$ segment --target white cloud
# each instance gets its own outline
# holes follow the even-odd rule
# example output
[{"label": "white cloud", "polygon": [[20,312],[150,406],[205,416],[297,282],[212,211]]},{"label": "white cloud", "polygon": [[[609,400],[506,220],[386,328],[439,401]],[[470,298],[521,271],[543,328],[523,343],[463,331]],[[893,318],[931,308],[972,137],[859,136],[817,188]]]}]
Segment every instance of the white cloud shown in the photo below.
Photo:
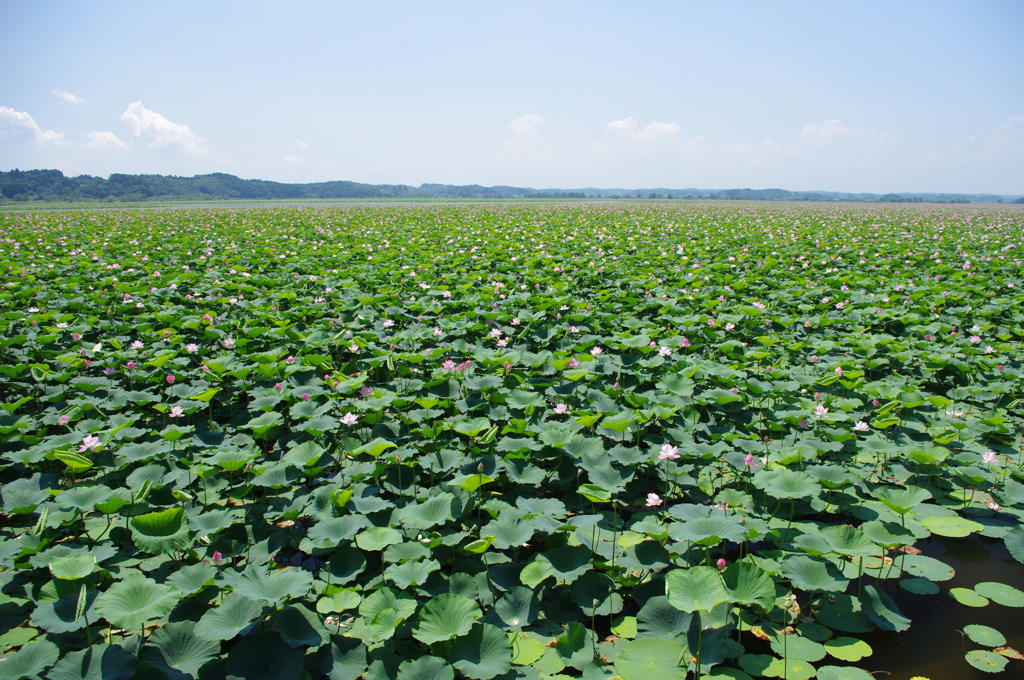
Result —
[{"label": "white cloud", "polygon": [[1024,116],[1012,116],[1006,118],[990,133],[982,139],[983,147],[975,155],[978,160],[995,160],[1009,157],[1021,161],[1024,154]]},{"label": "white cloud", "polygon": [[108,131],[95,131],[95,130],[86,134],[87,139],[86,146],[90,148],[99,149],[111,149],[128,150],[130,147],[113,133]]},{"label": "white cloud", "polygon": [[528,113],[520,116],[510,123],[509,127],[515,135],[521,141],[537,141],[540,137],[539,125],[543,122],[543,118],[537,115]]},{"label": "white cloud", "polygon": [[296,140],[295,145],[304,151],[309,150],[310,146],[309,143],[303,140]]},{"label": "white cloud", "polygon": [[58,98],[67,103],[74,105],[81,105],[86,103],[86,100],[66,91],[56,88],[52,92]]},{"label": "white cloud", "polygon": [[294,165],[300,164],[304,164],[305,162],[302,158],[295,156],[290,155],[288,156],[272,156],[275,158],[286,163]]},{"label": "white cloud", "polygon": [[51,130],[42,130],[31,115],[26,112],[20,112],[5,106],[0,106],[0,139],[4,139],[10,134],[17,136],[27,134],[31,136],[33,141],[58,145],[68,145],[63,133]]},{"label": "white cloud", "polygon": [[812,149],[822,151],[841,145],[851,145],[864,150],[865,146],[880,147],[888,145],[897,136],[881,132],[873,128],[858,128],[845,125],[838,119],[825,120],[821,125],[810,123],[805,124],[796,143],[790,146],[790,150],[799,150],[804,151]]},{"label": "white cloud", "polygon": [[126,123],[133,135],[144,141],[150,146],[159,147],[177,147],[187,152],[196,153],[205,151],[204,145],[205,139],[197,135],[189,126],[172,122],[162,115],[146,108],[138,101],[131,104],[120,118]]},{"label": "white cloud", "polygon": [[614,143],[640,145],[647,146],[662,143],[668,143],[676,141],[682,137],[682,131],[680,125],[674,122],[670,123],[651,122],[642,128],[639,128],[636,117],[630,116],[624,119],[610,121],[606,126],[604,133],[604,140]]}]

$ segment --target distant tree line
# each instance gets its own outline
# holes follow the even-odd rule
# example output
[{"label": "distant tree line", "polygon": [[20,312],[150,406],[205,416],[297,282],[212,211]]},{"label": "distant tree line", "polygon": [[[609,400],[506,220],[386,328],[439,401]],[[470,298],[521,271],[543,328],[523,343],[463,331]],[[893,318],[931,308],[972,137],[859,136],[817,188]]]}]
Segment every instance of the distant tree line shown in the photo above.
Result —
[{"label": "distant tree line", "polygon": [[215,173],[190,177],[147,175],[112,174],[107,178],[85,175],[66,177],[59,169],[16,170],[0,173],[0,203],[28,202],[122,202],[234,200],[399,199],[584,199],[588,198],[760,200],[771,201],[848,201],[980,203],[1024,202],[1024,197],[977,194],[857,194],[818,191],[796,192],[780,189],[730,189],[722,190],[676,189],[538,189],[508,186],[422,184],[418,187],[403,185],[378,185],[344,181],[295,184],[240,178],[226,173]]}]

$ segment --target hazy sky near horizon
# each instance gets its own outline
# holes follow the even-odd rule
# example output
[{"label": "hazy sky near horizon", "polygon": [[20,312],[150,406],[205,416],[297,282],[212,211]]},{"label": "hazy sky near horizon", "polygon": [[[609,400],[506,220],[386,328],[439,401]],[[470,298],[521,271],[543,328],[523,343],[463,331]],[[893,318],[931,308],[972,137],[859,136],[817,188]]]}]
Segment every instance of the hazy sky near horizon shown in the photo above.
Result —
[{"label": "hazy sky near horizon", "polygon": [[879,193],[909,191],[1024,194],[1024,1],[808,2],[437,2],[165,2],[0,0],[0,61],[8,65],[0,82],[0,169],[58,168],[68,175],[124,173],[186,175],[218,172],[288,182],[340,180],[417,185],[424,182],[547,187],[775,188]]}]

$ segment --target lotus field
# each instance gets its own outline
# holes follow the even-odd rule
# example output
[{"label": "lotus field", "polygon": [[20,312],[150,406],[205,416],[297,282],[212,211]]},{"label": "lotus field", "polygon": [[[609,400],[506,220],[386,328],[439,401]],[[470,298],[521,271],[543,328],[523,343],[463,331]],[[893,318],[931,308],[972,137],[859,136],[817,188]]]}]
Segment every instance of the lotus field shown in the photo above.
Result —
[{"label": "lotus field", "polygon": [[[985,611],[1024,606],[1024,591],[991,579],[950,587],[954,569],[916,547],[936,537],[989,541],[1024,562],[1024,379],[1024,212],[1011,207],[691,204],[382,206],[333,208],[68,211],[0,214],[0,353],[0,640],[0,678],[185,678],[430,680],[539,678],[871,680],[873,642],[916,626],[902,604],[918,598]],[[999,629],[979,623],[964,628],[960,662],[994,673],[1022,673],[1024,663]]]}]

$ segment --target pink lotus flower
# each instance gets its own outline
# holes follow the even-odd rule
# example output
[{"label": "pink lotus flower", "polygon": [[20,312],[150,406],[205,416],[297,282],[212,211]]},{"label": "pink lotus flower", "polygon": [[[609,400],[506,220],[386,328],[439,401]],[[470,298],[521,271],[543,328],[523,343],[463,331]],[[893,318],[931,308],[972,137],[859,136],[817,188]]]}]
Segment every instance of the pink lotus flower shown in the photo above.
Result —
[{"label": "pink lotus flower", "polygon": [[281,391],[283,388],[283,384],[281,383],[277,383],[274,385],[274,389],[278,391]]},{"label": "pink lotus flower", "polygon": [[744,465],[751,467],[755,467],[759,465],[759,463],[755,457],[752,453],[748,453],[744,459]]},{"label": "pink lotus flower", "polygon": [[574,357],[573,358],[572,357],[566,365],[570,368],[577,368],[580,364],[580,362]]},{"label": "pink lotus flower", "polygon": [[658,457],[659,460],[675,460],[679,458],[678,447],[667,443],[662,443]]},{"label": "pink lotus flower", "polygon": [[167,375],[165,379],[167,384],[172,385],[175,381],[175,376],[173,375]]},{"label": "pink lotus flower", "polygon": [[125,364],[128,369],[132,369],[136,368],[137,363],[133,361],[129,361]]},{"label": "pink lotus flower", "polygon": [[358,420],[358,416],[354,413],[348,412],[342,416],[339,420],[340,423],[347,426],[351,426],[356,424]]},{"label": "pink lotus flower", "polygon": [[308,392],[304,392],[301,396],[302,400],[303,400],[307,401],[311,399],[311,396]]},{"label": "pink lotus flower", "polygon": [[444,361],[441,366],[442,370],[450,371],[456,368],[456,365],[454,361],[449,359]]},{"label": "pink lotus flower", "polygon": [[144,348],[144,343],[138,340],[136,340],[131,343],[129,347],[134,350],[139,350]]},{"label": "pink lotus flower", "polygon": [[102,445],[97,436],[91,435],[86,435],[80,445],[79,452],[84,452],[88,450],[95,452],[100,449]]},{"label": "pink lotus flower", "polygon": [[997,463],[997,454],[993,451],[987,451],[982,454],[982,459],[984,463],[991,465]]},{"label": "pink lotus flower", "polygon": [[725,570],[727,563],[725,559],[723,558],[719,558],[716,563],[717,568],[720,572]]},{"label": "pink lotus flower", "polygon": [[603,348],[599,346],[594,346],[596,347],[591,348],[590,352],[593,356],[597,356],[599,355],[603,352]]},{"label": "pink lotus flower", "polygon": [[688,338],[684,337],[680,340],[680,346],[683,347],[687,347],[691,346],[691,342]]},{"label": "pink lotus flower", "polygon": [[193,354],[199,351],[198,345],[194,343],[188,343],[185,347],[186,352]]},{"label": "pink lotus flower", "polygon": [[69,417],[66,415],[61,415],[58,419],[57,423],[61,426],[65,426],[67,425],[69,421]]},{"label": "pink lotus flower", "polygon": [[214,551],[212,555],[212,560],[215,565],[220,564],[223,559],[223,554],[218,551]]},{"label": "pink lotus flower", "polygon": [[864,421],[857,421],[852,429],[855,431],[862,432],[866,432],[870,431],[869,425]]},{"label": "pink lotus flower", "polygon": [[646,507],[654,507],[658,506],[662,504],[662,500],[657,494],[652,492],[647,494],[646,499]]},{"label": "pink lotus flower", "polygon": [[72,336],[73,340],[77,341],[82,339],[82,334],[76,332],[71,334],[73,335]]},{"label": "pink lotus flower", "polygon": [[185,414],[182,407],[178,406],[172,406],[168,414],[168,417],[173,418],[181,418],[185,416]]},{"label": "pink lotus flower", "polygon": [[666,346],[659,347],[659,356],[664,357],[671,355],[672,349]]},{"label": "pink lotus flower", "polygon": [[815,417],[819,418],[824,417],[828,412],[830,410],[822,405],[818,405],[815,409],[814,413]]},{"label": "pink lotus flower", "polygon": [[564,403],[560,403],[555,406],[553,412],[558,415],[562,415],[569,412],[568,406]]},{"label": "pink lotus flower", "polygon": [[294,364],[296,360],[294,356],[289,355],[285,360],[285,363],[290,365]]}]

